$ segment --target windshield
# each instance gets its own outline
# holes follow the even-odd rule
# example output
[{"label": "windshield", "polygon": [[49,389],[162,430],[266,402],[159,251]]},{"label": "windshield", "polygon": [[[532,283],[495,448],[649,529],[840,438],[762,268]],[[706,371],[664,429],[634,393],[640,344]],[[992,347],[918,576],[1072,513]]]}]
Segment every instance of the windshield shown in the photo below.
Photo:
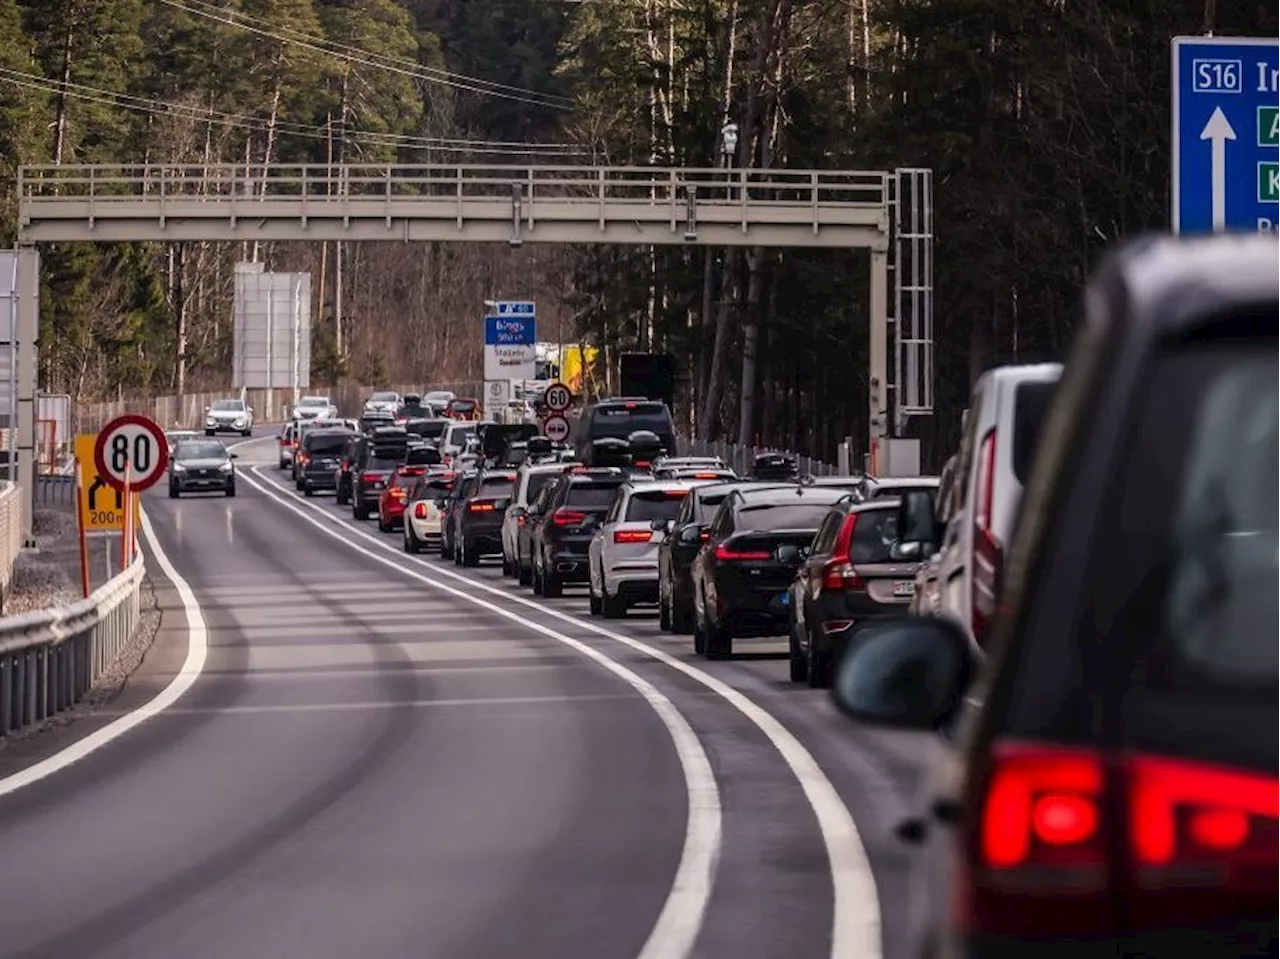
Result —
[{"label": "windshield", "polygon": [[374,392],[370,398],[370,402],[391,402],[398,401],[399,397],[395,392]]},{"label": "windshield", "polygon": [[1018,481],[1026,486],[1044,421],[1057,386],[1056,382],[1025,382],[1017,386],[1015,394],[1015,413],[1013,427],[1012,469]]},{"label": "windshield", "polygon": [[714,515],[727,495],[727,491],[715,494],[703,496],[696,504],[694,519],[698,522],[702,522]]},{"label": "windshield", "polygon": [[227,454],[226,448],[219,442],[213,441],[183,441],[176,447],[175,458],[179,460],[220,459],[226,458]]},{"label": "windshield", "polygon": [[691,492],[686,489],[672,489],[668,490],[638,492],[632,495],[628,503],[626,521],[644,522],[655,520],[674,520],[679,510],[682,500]]},{"label": "windshield", "polygon": [[312,434],[306,439],[304,444],[307,450],[315,455],[339,455],[346,442],[346,435],[326,435]]},{"label": "windshield", "polygon": [[212,403],[211,409],[215,411],[241,411],[245,408],[243,401],[230,399],[217,400]]},{"label": "windshield", "polygon": [[850,558],[853,563],[883,563],[891,561],[890,548],[895,540],[897,515],[894,508],[878,508],[865,510],[856,514],[853,536],[850,545]]},{"label": "windshield", "polygon": [[818,502],[808,503],[760,504],[748,505],[739,510],[735,525],[738,530],[817,530],[830,509],[830,503]]},{"label": "windshield", "polygon": [[300,399],[298,403],[298,407],[326,407],[330,405],[327,397],[308,396]]}]

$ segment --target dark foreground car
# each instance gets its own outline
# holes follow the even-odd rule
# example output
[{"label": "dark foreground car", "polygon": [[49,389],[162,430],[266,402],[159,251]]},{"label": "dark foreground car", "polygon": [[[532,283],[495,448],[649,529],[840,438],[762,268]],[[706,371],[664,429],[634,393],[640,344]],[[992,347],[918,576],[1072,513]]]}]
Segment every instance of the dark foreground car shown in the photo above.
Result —
[{"label": "dark foreground car", "polygon": [[[921,867],[912,871],[909,902],[927,931],[918,955],[986,957],[1236,957],[1277,955],[1279,813],[1277,608],[1280,393],[1277,388],[1280,243],[1267,235],[1143,240],[1111,257],[1089,286],[1084,321],[1048,413],[994,601],[985,658],[974,651],[962,626],[948,618],[912,617],[868,629],[850,648],[832,683],[837,704],[861,721],[919,730],[944,729],[943,752],[898,834],[925,849]],[[904,542],[937,543],[941,533],[920,494],[904,495],[898,522]]]},{"label": "dark foreground car", "polygon": [[237,456],[216,440],[186,440],[177,444],[169,463],[168,472],[169,497],[177,498],[184,493],[201,492],[217,492],[229,497],[236,496],[236,475],[233,461]]}]

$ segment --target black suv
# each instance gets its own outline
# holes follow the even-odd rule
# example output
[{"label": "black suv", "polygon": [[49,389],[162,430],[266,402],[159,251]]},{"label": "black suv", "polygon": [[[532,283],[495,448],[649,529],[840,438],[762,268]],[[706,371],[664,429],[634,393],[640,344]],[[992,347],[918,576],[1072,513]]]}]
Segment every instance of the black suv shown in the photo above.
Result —
[{"label": "black suv", "polygon": [[505,512],[509,505],[516,477],[515,470],[483,470],[465,480],[459,498],[446,519],[451,525],[450,538],[453,558],[457,565],[472,567],[477,566],[482,555],[502,552],[501,528]]},{"label": "black suv", "polygon": [[612,502],[615,490],[628,479],[622,469],[574,467],[557,483],[540,516],[532,545],[532,580],[535,593],[548,597],[559,597],[565,584],[586,584],[589,580],[588,550],[591,539]]},{"label": "black suv", "polygon": [[674,424],[670,410],[664,403],[641,397],[621,397],[601,400],[586,407],[574,425],[573,441],[577,457],[585,462],[592,462],[593,444],[604,439],[626,441],[636,432],[648,432],[654,434],[668,455],[676,456],[677,446]]},{"label": "black suv", "polygon": [[[862,721],[926,731],[942,729],[944,754],[899,836],[926,849],[911,896],[915,910],[930,917],[921,954],[973,956],[1276,956],[1280,818],[1277,612],[1280,395],[1277,386],[1278,244],[1274,235],[1140,240],[1108,258],[1086,291],[1084,320],[1045,422],[993,604],[995,611],[982,663],[959,625],[942,618],[909,618],[867,629],[850,648],[832,684],[837,704]],[[941,535],[926,492],[908,492],[898,506],[902,541],[932,546]]]},{"label": "black suv", "polygon": [[353,434],[346,429],[319,429],[308,432],[304,438],[296,455],[295,470],[297,477],[296,487],[309,497],[314,495],[317,490],[330,490],[336,487],[340,458],[348,440]]},{"label": "black suv", "polygon": [[408,446],[407,435],[403,429],[392,427],[382,427],[364,436],[356,451],[356,457],[350,469],[350,499],[354,518],[364,520],[378,511],[380,495],[398,465],[404,462]]}]

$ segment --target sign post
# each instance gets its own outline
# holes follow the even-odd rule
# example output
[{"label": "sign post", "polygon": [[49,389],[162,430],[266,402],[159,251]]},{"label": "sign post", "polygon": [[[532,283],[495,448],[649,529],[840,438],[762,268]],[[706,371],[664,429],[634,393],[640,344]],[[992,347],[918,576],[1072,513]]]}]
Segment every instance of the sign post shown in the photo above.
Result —
[{"label": "sign post", "polygon": [[83,493],[84,486],[82,461],[77,457],[75,464],[75,483],[77,503],[78,507],[76,513],[83,598],[88,598],[91,594],[91,582],[87,541],[87,531],[85,521],[85,510],[81,507],[85,500]]},{"label": "sign post", "polygon": [[1172,41],[1172,130],[1171,227],[1175,234],[1232,231],[1277,232],[1280,215],[1280,85],[1280,42],[1277,38],[1175,37]]}]

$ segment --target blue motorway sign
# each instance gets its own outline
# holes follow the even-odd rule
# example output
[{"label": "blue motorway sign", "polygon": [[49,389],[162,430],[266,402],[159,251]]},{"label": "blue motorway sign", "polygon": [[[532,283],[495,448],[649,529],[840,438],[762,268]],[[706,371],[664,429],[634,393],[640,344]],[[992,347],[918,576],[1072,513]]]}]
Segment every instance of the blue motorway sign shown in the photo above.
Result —
[{"label": "blue motorway sign", "polygon": [[1222,230],[1276,232],[1280,208],[1280,42],[1274,38],[1178,37],[1172,40],[1172,228],[1175,233],[1201,233]]},{"label": "blue motorway sign", "polygon": [[533,346],[536,342],[536,319],[528,315],[511,317],[495,315],[485,316],[485,346]]},{"label": "blue motorway sign", "polygon": [[536,304],[531,301],[498,301],[494,306],[494,314],[500,317],[510,317],[525,316],[532,317],[536,315]]}]

